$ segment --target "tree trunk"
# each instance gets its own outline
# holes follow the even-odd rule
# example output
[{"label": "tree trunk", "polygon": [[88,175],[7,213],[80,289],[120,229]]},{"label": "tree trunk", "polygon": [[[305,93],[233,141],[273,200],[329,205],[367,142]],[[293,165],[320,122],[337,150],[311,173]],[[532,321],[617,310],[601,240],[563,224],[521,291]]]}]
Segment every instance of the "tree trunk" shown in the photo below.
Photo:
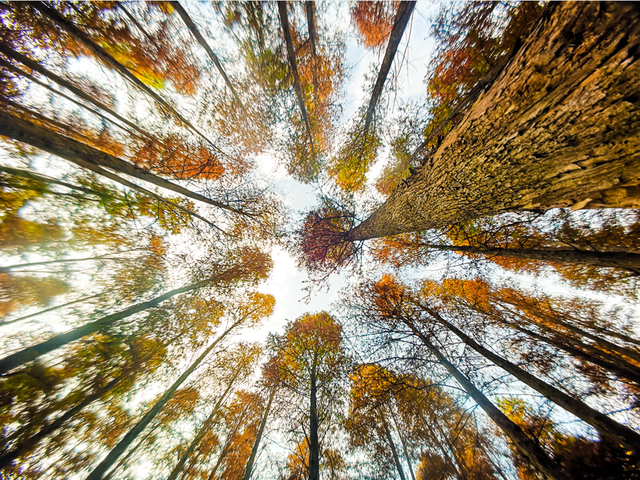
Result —
[{"label": "tree trunk", "polygon": [[218,152],[224,155],[212,141],[207,138],[204,134],[185,118],[171,105],[147,86],[111,55],[92,40],[93,39],[66,19],[55,10],[50,8],[43,3],[39,2],[31,2],[30,5],[48,19],[61,28],[73,38],[84,45],[100,60],[107,65],[120,73],[127,80],[153,99],[160,105],[178,119],[185,126],[200,137]]},{"label": "tree trunk", "polygon": [[319,92],[317,70],[318,67],[317,62],[317,55],[316,40],[317,36],[316,32],[315,15],[315,3],[312,1],[305,1],[305,7],[308,29],[308,33],[311,49],[312,61],[313,69],[312,73],[314,92],[314,100],[316,110],[319,106],[319,99],[318,94]]},{"label": "tree trunk", "polygon": [[227,87],[229,88],[241,109],[246,113],[245,107],[239,96],[217,57],[199,31],[197,27],[188,14],[178,1],[172,1],[171,4],[179,15],[191,33],[205,50],[213,62],[216,68],[222,76]]},{"label": "tree trunk", "polygon": [[410,475],[412,480],[416,480],[412,465],[411,457],[410,457],[407,445],[403,435],[398,424],[397,420],[392,408],[390,408],[390,413],[400,440],[408,467]]},{"label": "tree trunk", "polygon": [[425,335],[420,332],[411,321],[401,318],[403,322],[424,344],[440,363],[456,380],[461,386],[513,443],[522,454],[529,459],[531,464],[552,480],[569,480],[558,465],[551,459],[547,455],[538,443],[529,438],[518,425],[513,422],[502,412],[483,394],[450,362],[440,352]]},{"label": "tree trunk", "polygon": [[296,93],[301,114],[307,130],[312,156],[315,160],[316,156],[311,129],[305,105],[301,82],[298,71],[296,62],[295,53],[291,36],[288,18],[287,5],[287,1],[277,1],[281,25],[287,49],[289,65],[293,76],[294,84],[294,89]]},{"label": "tree trunk", "polygon": [[365,137],[368,130],[373,119],[375,108],[382,94],[384,85],[388,76],[390,70],[396,53],[415,6],[416,1],[401,1],[396,15],[385,54],[372,93],[368,108],[366,112],[363,131]]},{"label": "tree trunk", "polygon": [[167,480],[175,480],[180,473],[181,473],[188,458],[214,423],[219,415],[222,404],[233,386],[242,368],[242,364],[236,371],[233,377],[230,381],[227,387],[214,406],[209,416],[205,421],[195,437],[172,471]]},{"label": "tree trunk", "polygon": [[311,376],[310,401],[310,422],[309,445],[309,476],[308,480],[319,480],[319,450],[318,427],[317,404],[317,380],[315,370]]},{"label": "tree trunk", "polygon": [[220,274],[205,280],[172,290],[149,301],[140,303],[119,312],[111,314],[70,331],[56,336],[42,343],[22,350],[0,359],[0,374],[4,374],[13,369],[21,366],[43,355],[74,341],[108,327],[115,322],[158,305],[173,296],[201,288],[226,276],[234,267]]},{"label": "tree trunk", "polygon": [[610,418],[590,407],[583,402],[572,397],[536,377],[498,355],[483,347],[441,316],[434,310],[424,305],[420,305],[432,318],[455,334],[464,343],[489,360],[512,375],[516,378],[596,429],[601,435],[605,436],[635,452],[640,452],[640,435],[631,429],[614,421]]},{"label": "tree trunk", "polygon": [[69,138],[40,126],[16,117],[5,112],[0,112],[0,135],[28,144],[76,164],[93,170],[107,168],[117,171],[204,203],[242,215],[246,215],[242,211],[203,196],[155,175],[135,165],[76,140]]},{"label": "tree trunk", "polygon": [[228,328],[211,344],[173,384],[156,403],[144,416],[118,443],[109,453],[106,457],[86,478],[86,480],[99,480],[124,452],[144,429],[149,424],[165,405],[179,387],[200,364],[219,342],[225,338],[229,332],[241,323],[247,317],[243,317]]},{"label": "tree trunk", "polygon": [[94,393],[88,395],[78,404],[70,409],[52,422],[44,426],[36,433],[30,437],[21,441],[8,452],[0,456],[0,470],[10,465],[12,461],[21,456],[28,453],[35,448],[38,443],[44,438],[52,433],[63,425],[83,409],[94,401],[100,398],[118,385],[125,376],[120,376],[110,382],[105,386],[96,390]]},{"label": "tree trunk", "polygon": [[397,452],[388,424],[383,412],[380,415],[381,422],[383,426],[383,430],[388,443],[393,455],[395,465],[401,480],[406,480]]},{"label": "tree trunk", "polygon": [[498,256],[550,262],[559,262],[584,265],[591,265],[599,267],[622,268],[640,273],[640,254],[625,252],[606,252],[551,248],[542,247],[533,249],[527,248],[523,249],[517,248],[500,248],[476,246],[463,246],[424,244],[426,248],[472,254],[480,254],[488,256]]},{"label": "tree trunk", "polygon": [[4,321],[0,322],[0,326],[16,323],[46,313],[75,304],[80,303],[96,298],[103,296],[109,292],[104,292],[102,293],[78,299],[59,305],[42,310],[35,313],[24,316],[11,320]]},{"label": "tree trunk", "polygon": [[[109,106],[88,94],[71,82],[63,78],[49,70],[37,62],[18,52],[6,45],[0,43],[0,52],[14,60],[21,63],[30,69],[51,80],[60,86],[70,91],[80,98],[106,112],[139,133],[146,138],[155,138],[149,133],[144,131],[134,123],[118,114]],[[37,81],[34,77],[29,76],[33,81]]]},{"label": "tree trunk", "polygon": [[250,480],[262,436],[264,432],[271,407],[277,389],[273,386],[262,418],[259,427],[252,449],[251,453],[244,470],[243,480]]},{"label": "tree trunk", "polygon": [[355,241],[444,226],[509,211],[560,207],[585,208],[617,207],[638,208],[640,204],[640,65],[635,53],[640,46],[640,11],[634,3],[567,2],[550,4],[527,40],[492,84],[469,109],[464,118],[447,136],[434,154],[417,173],[398,186],[385,203],[363,222],[347,234],[348,240]]},{"label": "tree trunk", "polygon": [[[61,259],[36,262],[21,264],[16,264],[5,267],[0,267],[0,273],[7,273],[11,270],[17,269],[28,268],[36,266],[59,264],[75,263],[79,262],[92,261],[104,259],[113,260],[121,260],[118,258],[113,258],[113,256],[134,251],[144,250],[144,248],[139,248],[118,252],[114,252],[96,256],[74,259]],[[0,170],[2,170],[1,166]]]}]

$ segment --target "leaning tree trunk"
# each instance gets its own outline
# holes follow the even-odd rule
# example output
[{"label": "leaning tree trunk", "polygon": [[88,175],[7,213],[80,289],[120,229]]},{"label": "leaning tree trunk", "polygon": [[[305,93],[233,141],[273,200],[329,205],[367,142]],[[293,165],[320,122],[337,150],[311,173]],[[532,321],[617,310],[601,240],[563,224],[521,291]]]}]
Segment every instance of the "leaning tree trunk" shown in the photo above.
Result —
[{"label": "leaning tree trunk", "polygon": [[593,427],[603,436],[607,437],[615,442],[636,453],[640,452],[640,434],[629,428],[616,422],[609,417],[594,409],[583,402],[574,398],[531,374],[481,345],[445,319],[436,311],[424,305],[420,305],[432,318],[456,335],[465,344],[496,365],[509,373],[522,382]]},{"label": "leaning tree trunk", "polygon": [[399,5],[382,63],[376,80],[365,116],[363,131],[366,139],[366,133],[373,119],[375,108],[382,94],[384,85],[386,81],[398,48],[404,32],[407,26],[416,3],[415,1],[402,1]]},{"label": "leaning tree trunk", "polygon": [[143,417],[119,442],[109,453],[97,467],[86,477],[86,480],[101,480],[107,471],[162,409],[180,386],[189,376],[202,362],[213,349],[235,328],[247,317],[243,317],[228,328],[216,339],[210,345],[173,384],[147,413]]},{"label": "leaning tree trunk", "polygon": [[400,461],[395,444],[391,435],[390,429],[387,422],[383,412],[380,415],[381,422],[383,426],[383,431],[390,448],[392,452],[392,454],[400,480],[406,480]]},{"label": "leaning tree trunk", "polygon": [[558,465],[546,454],[539,444],[528,437],[519,426],[512,421],[501,411],[479,390],[472,384],[470,380],[457,369],[433,344],[411,321],[401,318],[403,322],[423,343],[431,353],[435,356],[437,360],[461,386],[487,415],[503,432],[513,443],[516,448],[540,471],[551,480],[569,480]]},{"label": "leaning tree trunk", "polygon": [[264,432],[271,407],[276,391],[276,387],[274,386],[271,391],[267,405],[266,405],[264,413],[260,423],[250,456],[245,467],[243,476],[243,480],[250,480],[252,474],[253,468],[261,440],[262,436]]},{"label": "leaning tree trunk", "polygon": [[397,188],[380,208],[347,235],[348,240],[355,241],[444,226],[502,212],[533,209],[544,210],[556,207],[589,208],[615,207],[640,208],[640,58],[636,55],[640,44],[640,9],[633,3],[566,2],[550,4],[527,40],[491,85],[468,110],[464,118],[447,136],[431,158],[423,158],[423,166]]},{"label": "leaning tree trunk", "polygon": [[640,273],[640,254],[628,252],[607,252],[552,248],[548,247],[530,248],[506,248],[475,246],[466,246],[423,244],[427,248],[446,251],[454,251],[469,254],[481,254],[487,256],[497,256],[549,262],[560,262],[572,264],[589,265],[600,267],[621,268]]},{"label": "leaning tree trunk", "polygon": [[236,371],[234,375],[227,385],[227,387],[214,406],[209,416],[205,421],[196,435],[172,471],[167,480],[175,480],[182,471],[188,458],[204,437],[218,417],[223,403],[234,384],[242,368],[242,364]]}]

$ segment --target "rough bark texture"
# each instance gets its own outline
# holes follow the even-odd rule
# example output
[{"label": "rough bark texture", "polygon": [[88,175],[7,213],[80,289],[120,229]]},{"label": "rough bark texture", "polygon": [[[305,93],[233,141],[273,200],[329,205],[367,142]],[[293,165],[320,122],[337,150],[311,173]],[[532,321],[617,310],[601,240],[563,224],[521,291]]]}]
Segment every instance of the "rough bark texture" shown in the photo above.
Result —
[{"label": "rough bark texture", "polygon": [[347,235],[350,240],[363,240],[406,232],[440,227],[492,214],[524,209],[627,207],[640,207],[640,33],[640,10],[635,3],[614,3],[569,2],[549,4],[545,13],[521,48],[484,94],[471,106],[463,119],[449,134],[434,154],[418,172],[398,187],[380,208]]}]

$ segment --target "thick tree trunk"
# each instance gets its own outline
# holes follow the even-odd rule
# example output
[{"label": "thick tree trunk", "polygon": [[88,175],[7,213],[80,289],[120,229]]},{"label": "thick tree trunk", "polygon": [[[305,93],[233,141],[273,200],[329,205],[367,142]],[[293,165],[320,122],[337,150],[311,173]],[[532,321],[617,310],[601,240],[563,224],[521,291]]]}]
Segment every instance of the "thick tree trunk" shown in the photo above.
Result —
[{"label": "thick tree trunk", "polygon": [[203,196],[155,175],[135,165],[83,143],[56,133],[43,127],[13,116],[5,112],[0,112],[0,134],[13,139],[33,146],[83,167],[91,170],[108,168],[147,182],[193,199],[237,214],[246,215],[242,211]]},{"label": "thick tree trunk", "polygon": [[300,77],[298,72],[293,43],[290,31],[286,1],[277,1],[282,30],[287,49],[289,65],[293,76],[294,89],[296,93],[301,114],[307,130],[312,156],[315,160],[316,155],[313,138],[305,104]]},{"label": "thick tree trunk", "polygon": [[380,415],[381,422],[383,426],[383,431],[385,435],[388,444],[391,450],[394,461],[400,480],[406,480],[394,441],[393,440],[387,421],[383,412]]},{"label": "thick tree trunk", "polygon": [[355,241],[444,226],[502,212],[528,209],[626,207],[638,208],[640,204],[640,63],[636,53],[640,45],[640,12],[637,4],[612,2],[568,2],[548,4],[546,12],[523,45],[487,90],[469,109],[462,121],[449,133],[435,153],[416,174],[400,185],[380,208],[347,235],[349,240]]},{"label": "thick tree trunk", "polygon": [[605,436],[635,452],[640,452],[640,435],[633,430],[616,422],[610,418],[585,404],[585,403],[570,396],[494,353],[479,344],[441,316],[438,312],[424,305],[420,306],[436,321],[448,329],[467,345],[480,354],[524,383],[561,407],[595,428],[601,435]]},{"label": "thick tree trunk", "polygon": [[368,130],[373,119],[375,108],[378,103],[383,91],[383,88],[392,65],[396,53],[415,6],[416,1],[401,1],[396,15],[385,54],[376,80],[365,116],[363,131],[365,137]]},{"label": "thick tree trunk", "polygon": [[[120,121],[146,138],[154,138],[150,133],[146,132],[140,128],[134,123],[117,113],[109,106],[100,101],[93,96],[89,95],[74,84],[47,69],[39,63],[16,51],[6,45],[0,43],[0,52],[10,58],[27,66],[30,70],[34,71],[58,84],[60,86],[70,91],[83,100],[99,108]],[[39,82],[31,75],[27,76],[34,81]],[[12,67],[16,70],[19,69]]]},{"label": "thick tree trunk", "polygon": [[74,341],[108,327],[115,322],[158,305],[173,296],[191,291],[205,286],[227,276],[235,268],[231,268],[223,273],[208,279],[175,289],[146,302],[140,303],[119,312],[109,315],[65,333],[56,336],[42,343],[22,350],[0,359],[0,375],[5,373],[56,349],[66,345]]},{"label": "thick tree trunk", "polygon": [[441,353],[424,334],[417,329],[411,321],[401,318],[405,324],[425,345],[438,361],[456,380],[461,386],[489,417],[504,433],[524,456],[528,458],[533,465],[551,480],[569,480],[558,465],[551,459],[547,455],[538,443],[529,438],[518,425],[513,422],[502,412],[483,394],[450,362]]},{"label": "thick tree trunk", "polygon": [[236,327],[242,323],[243,318],[233,324],[216,339],[212,343],[173,384],[156,403],[144,416],[120,441],[109,453],[106,457],[86,478],[86,480],[97,480],[102,479],[107,470],[112,466],[137,437],[162,409],[180,386],[216,346],[221,341]]},{"label": "thick tree trunk", "polygon": [[100,60],[110,67],[116,70],[127,80],[153,99],[160,105],[178,119],[185,126],[200,137],[218,152],[222,153],[214,143],[210,140],[198,129],[178,112],[174,107],[152,90],[140,80],[130,71],[100,46],[93,41],[90,36],[85,33],[63,17],[60,13],[41,2],[33,2],[30,5],[53,23],[61,28],[73,38],[81,43],[85,46]]},{"label": "thick tree trunk", "polygon": [[264,432],[271,407],[276,391],[276,387],[272,387],[268,402],[265,409],[252,449],[251,453],[244,470],[243,480],[250,480],[262,437]]},{"label": "thick tree trunk", "polygon": [[319,449],[318,426],[317,403],[317,380],[315,372],[312,372],[310,390],[310,422],[309,445],[309,476],[308,480],[319,480]]},{"label": "thick tree trunk", "polygon": [[218,58],[212,50],[184,8],[180,4],[178,1],[172,1],[171,3],[191,33],[205,50],[213,62],[216,68],[222,76],[227,87],[229,88],[242,110],[246,113],[245,107],[234,87],[222,66]]},{"label": "thick tree trunk", "polygon": [[432,244],[424,244],[426,248],[472,254],[480,254],[488,256],[497,256],[551,262],[559,262],[584,265],[591,265],[601,267],[622,268],[640,273],[640,254],[625,252],[605,252],[568,249],[547,248],[543,247],[534,249],[526,248],[504,248],[442,245]]},{"label": "thick tree trunk", "polygon": [[175,480],[182,471],[188,458],[200,442],[216,420],[220,412],[220,409],[224,401],[231,390],[236,380],[240,373],[242,366],[236,370],[236,372],[229,382],[227,387],[214,406],[210,414],[203,424],[191,443],[178,462],[166,480]]},{"label": "thick tree trunk", "polygon": [[80,403],[70,409],[52,422],[44,426],[36,433],[30,437],[21,441],[18,445],[16,445],[8,452],[0,456],[0,470],[11,464],[12,461],[34,449],[39,442],[59,428],[83,409],[104,395],[117,386],[124,376],[120,376],[95,392],[86,396]]}]

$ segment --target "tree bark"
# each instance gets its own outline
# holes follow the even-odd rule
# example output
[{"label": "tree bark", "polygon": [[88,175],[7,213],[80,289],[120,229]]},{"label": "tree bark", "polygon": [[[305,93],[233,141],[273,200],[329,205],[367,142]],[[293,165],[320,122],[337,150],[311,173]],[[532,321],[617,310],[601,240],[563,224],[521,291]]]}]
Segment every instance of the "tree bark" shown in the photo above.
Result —
[{"label": "tree bark", "polygon": [[315,371],[311,373],[310,398],[310,422],[309,445],[309,480],[319,480],[319,450],[318,427],[317,404],[317,380]]},{"label": "tree bark", "polygon": [[46,313],[75,304],[80,303],[96,298],[103,296],[108,292],[102,293],[78,299],[59,305],[45,309],[29,315],[24,316],[14,319],[0,322],[0,326],[16,323]]},{"label": "tree bark", "polygon": [[200,364],[219,342],[225,338],[229,332],[241,323],[247,317],[243,317],[228,328],[215,340],[211,344],[174,383],[144,416],[118,443],[103,460],[86,478],[86,480],[97,480],[102,479],[104,475],[144,429],[154,418],[165,405],[179,387]]},{"label": "tree bark", "polygon": [[243,476],[243,480],[250,480],[262,436],[264,432],[274,396],[276,392],[276,388],[272,387],[268,402],[265,409],[252,449],[250,456],[245,467]]},{"label": "tree bark", "polygon": [[317,40],[315,17],[315,3],[312,1],[305,1],[305,9],[307,21],[309,41],[310,41],[313,69],[312,73],[314,92],[314,100],[316,110],[319,106],[318,88],[317,63],[317,57],[316,38]]},{"label": "tree bark", "polygon": [[523,431],[502,412],[483,394],[450,362],[441,353],[424,334],[418,330],[411,321],[401,318],[403,322],[424,344],[440,363],[456,380],[461,386],[513,443],[520,452],[531,461],[535,467],[552,480],[569,480],[558,465],[544,452],[538,443],[529,438]]},{"label": "tree bark", "polygon": [[246,113],[245,107],[238,94],[217,57],[208,44],[186,11],[178,1],[172,1],[171,3],[191,33],[205,50],[213,62],[216,68],[222,76],[227,87],[229,88],[241,109]]},{"label": "tree bark", "polygon": [[550,4],[527,40],[491,85],[468,110],[464,118],[447,136],[434,154],[416,173],[400,185],[380,208],[346,235],[349,240],[355,241],[444,226],[509,211],[563,207],[582,208],[621,207],[640,207],[640,62],[635,54],[640,45],[640,13],[637,4],[568,2]]},{"label": "tree bark", "polygon": [[34,346],[26,348],[4,358],[0,359],[0,374],[4,374],[13,369],[21,366],[43,355],[74,341],[103,329],[109,326],[115,322],[158,305],[164,301],[176,295],[195,290],[223,278],[235,268],[232,268],[220,274],[205,280],[172,290],[149,301],[140,303],[119,312],[104,317],[98,320],[89,323],[68,332],[56,336],[44,342]]},{"label": "tree bark", "polygon": [[383,426],[383,430],[388,443],[393,455],[394,461],[396,468],[401,480],[406,480],[398,455],[396,447],[391,435],[391,433],[386,419],[383,412],[380,415],[381,422]]},{"label": "tree bark", "polygon": [[[142,248],[138,248],[125,251],[109,253],[92,257],[65,259],[61,259],[21,264],[16,264],[5,267],[0,267],[0,273],[7,273],[11,270],[46,265],[59,264],[74,263],[88,261],[93,261],[102,259],[119,260],[118,258],[113,258],[113,256],[134,251],[145,250]],[[1,166],[0,170],[2,170]]]},{"label": "tree bark", "polygon": [[455,334],[464,343],[480,354],[524,383],[561,407],[595,428],[600,434],[609,438],[615,442],[623,445],[628,449],[634,452],[640,452],[640,435],[633,430],[616,422],[610,418],[585,404],[585,403],[570,396],[494,353],[479,344],[441,316],[438,312],[424,305],[420,305],[432,318]]},{"label": "tree bark", "polygon": [[307,130],[312,156],[315,160],[316,156],[311,129],[305,105],[300,78],[297,67],[294,48],[290,31],[286,1],[277,1],[282,30],[287,49],[289,65],[293,76],[294,89],[296,93],[301,114]]},{"label": "tree bark", "polygon": [[365,137],[372,121],[375,108],[382,94],[383,88],[390,70],[396,53],[415,6],[416,1],[401,1],[396,15],[385,54],[376,80],[365,116],[363,131]]},{"label": "tree bark", "polygon": [[463,246],[424,244],[425,247],[440,250],[447,250],[470,254],[480,254],[488,256],[498,256],[550,262],[559,262],[584,265],[591,265],[599,267],[622,268],[636,272],[640,272],[640,254],[627,252],[606,252],[569,249],[548,248],[544,247],[538,248],[500,248],[476,246]]},{"label": "tree bark", "polygon": [[411,457],[410,457],[407,445],[403,435],[398,424],[396,417],[393,411],[392,407],[390,407],[390,413],[400,440],[408,467],[409,472],[412,480],[416,480],[412,465]]},{"label": "tree bark", "polygon": [[86,396],[80,403],[70,409],[52,422],[44,426],[36,433],[30,437],[21,441],[18,445],[14,446],[11,450],[0,457],[0,470],[10,465],[12,461],[34,449],[41,440],[52,433],[63,425],[83,409],[94,401],[100,398],[118,385],[125,376],[120,376],[95,392]]},{"label": "tree bark", "polygon": [[241,215],[247,215],[242,211],[203,196],[155,175],[139,167],[114,156],[85,144],[4,112],[0,112],[0,135],[28,144],[62,158],[85,168],[89,168],[95,171],[96,167],[101,169],[108,168],[128,175],[204,203]]},{"label": "tree bark", "polygon": [[[81,89],[71,82],[63,78],[47,69],[39,63],[16,51],[4,44],[0,44],[0,52],[10,58],[25,65],[30,69],[51,80],[60,86],[70,91],[78,97],[106,112],[146,138],[155,138],[149,133],[144,131],[134,123],[117,113],[110,107],[94,97],[87,94]],[[29,78],[36,82],[39,81],[29,74]]]},{"label": "tree bark", "polygon": [[90,36],[85,33],[67,20],[55,10],[38,1],[29,3],[31,6],[52,22],[61,28],[73,38],[84,45],[101,61],[121,74],[127,80],[153,99],[160,105],[178,119],[185,126],[204,140],[217,151],[222,153],[216,145],[210,140],[198,129],[178,112],[174,107],[152,90],[128,70],[125,66],[120,63],[111,55],[92,40]]}]

